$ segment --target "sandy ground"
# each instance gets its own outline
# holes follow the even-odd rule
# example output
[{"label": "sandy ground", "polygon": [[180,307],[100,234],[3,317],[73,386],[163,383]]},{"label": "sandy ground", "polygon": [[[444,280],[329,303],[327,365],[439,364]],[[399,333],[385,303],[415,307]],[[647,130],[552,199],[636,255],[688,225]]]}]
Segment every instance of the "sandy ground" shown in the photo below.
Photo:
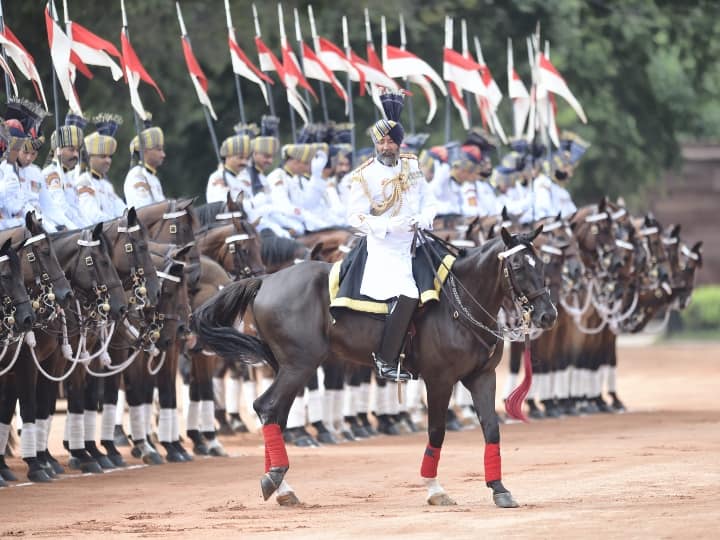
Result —
[{"label": "sandy ground", "polygon": [[[426,439],[424,434],[390,437],[315,449],[290,448],[291,469],[287,477],[304,504],[298,508],[280,508],[273,500],[262,502],[259,486],[264,454],[257,434],[222,438],[232,457],[196,459],[194,463],[135,468],[96,476],[69,474],[49,485],[18,485],[0,490],[2,510],[0,537],[91,538],[121,537],[215,538],[391,538],[480,538],[492,536],[534,538],[717,538],[720,513],[720,344],[669,344],[621,349],[618,384],[630,412],[619,415],[599,415],[502,426],[503,481],[521,505],[518,509],[496,509],[483,480],[482,435],[478,428],[447,435],[438,477],[457,507],[428,507],[418,471]],[[22,464],[16,459],[9,460],[16,473],[25,473]],[[66,458],[54,439],[55,455]],[[55,439],[63,419],[55,421]]]}]

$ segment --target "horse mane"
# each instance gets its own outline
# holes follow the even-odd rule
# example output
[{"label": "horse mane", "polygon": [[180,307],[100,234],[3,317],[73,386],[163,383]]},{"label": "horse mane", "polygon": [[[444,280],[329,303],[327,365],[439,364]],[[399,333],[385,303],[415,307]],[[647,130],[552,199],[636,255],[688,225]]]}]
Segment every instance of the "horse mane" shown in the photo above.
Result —
[{"label": "horse mane", "polygon": [[216,215],[224,211],[227,203],[224,201],[217,201],[209,203],[194,207],[195,214],[199,222],[200,228],[214,228],[215,224],[219,222],[215,219]]},{"label": "horse mane", "polygon": [[278,265],[289,261],[293,261],[298,250],[303,250],[307,253],[307,248],[295,239],[280,237],[274,234],[271,230],[266,229],[261,232],[261,259],[264,264],[270,266]]}]

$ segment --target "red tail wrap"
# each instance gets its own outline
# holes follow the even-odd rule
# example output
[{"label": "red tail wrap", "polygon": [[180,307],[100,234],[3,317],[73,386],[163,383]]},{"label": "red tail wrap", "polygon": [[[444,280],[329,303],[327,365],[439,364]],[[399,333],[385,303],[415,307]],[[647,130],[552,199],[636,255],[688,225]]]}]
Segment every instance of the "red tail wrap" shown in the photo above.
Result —
[{"label": "red tail wrap", "polygon": [[440,458],[441,448],[435,448],[428,444],[423,457],[421,468],[421,476],[424,478],[435,478],[437,475],[437,471]]},{"label": "red tail wrap", "polygon": [[270,467],[289,467],[289,461],[280,426],[277,424],[268,424],[263,426],[262,430],[265,443],[266,455],[266,470]]},{"label": "red tail wrap", "polygon": [[485,473],[485,481],[490,482],[498,480],[501,480],[501,465],[500,446],[496,443],[490,443],[485,445],[484,459]]},{"label": "red tail wrap", "polygon": [[531,386],[532,380],[532,366],[529,340],[526,340],[523,359],[524,367],[524,377],[521,383],[508,397],[505,402],[505,408],[508,415],[513,418],[526,422],[528,421],[522,410],[522,406],[527,396]]}]

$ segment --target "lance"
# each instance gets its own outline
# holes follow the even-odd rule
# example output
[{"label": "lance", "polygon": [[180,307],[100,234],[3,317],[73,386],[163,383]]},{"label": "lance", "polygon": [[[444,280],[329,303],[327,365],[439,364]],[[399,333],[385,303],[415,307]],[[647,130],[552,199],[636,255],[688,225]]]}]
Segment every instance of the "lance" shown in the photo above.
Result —
[{"label": "lance", "polygon": [[[276,116],[275,108],[274,104],[272,88],[268,81],[264,81],[265,86],[268,94],[269,102],[270,112],[272,116]],[[257,11],[255,4],[253,2],[252,7],[256,37],[261,37],[261,33]]]},{"label": "lance", "polygon": [[[141,136],[141,125],[142,120],[134,107],[131,107],[133,111],[134,124],[139,146],[140,163],[144,165],[144,150],[145,152],[144,142]],[[121,0],[122,23],[122,27],[128,41],[129,43],[129,34],[127,16],[125,5],[125,1]],[[130,91],[130,75],[126,72],[125,75],[128,80],[128,88]],[[122,66],[125,70],[125,65]],[[132,100],[132,94],[131,96],[131,102]]]},{"label": "lance", "polygon": [[[51,59],[53,82],[53,94],[55,118],[55,130],[58,134],[60,125],[60,107],[58,95],[58,83],[57,74],[54,67],[51,53]],[[51,1],[47,4],[50,10],[50,14],[54,21],[58,22],[58,18],[56,8],[53,1]],[[58,155],[59,149],[55,148],[55,157]],[[60,135],[56,135],[57,138]]]},{"label": "lance", "polygon": [[[317,32],[312,5],[308,5],[308,16],[311,28],[311,35],[313,42],[313,47],[319,58],[320,49],[319,44],[319,38]],[[319,85],[320,89],[320,97],[324,120],[326,124],[329,122],[329,118],[327,106],[324,86],[321,81]],[[295,10],[296,18],[296,32],[299,37],[300,35],[300,31],[298,21],[297,10]],[[298,41],[301,41],[300,36]]]},{"label": "lance", "polygon": [[[10,87],[10,80],[7,72],[4,72],[4,78],[6,94],[8,102],[11,96]],[[2,0],[0,0],[0,33],[4,33],[5,28],[4,21],[4,17],[2,5]],[[2,54],[2,58],[7,66],[7,56],[4,45],[0,49]]]},{"label": "lance", "polygon": [[[466,58],[470,57],[469,50],[467,34],[467,27],[465,19],[461,19],[461,41],[462,55]],[[473,95],[461,88],[461,90],[465,99],[468,116],[468,122],[471,127],[473,123],[472,116],[472,101]]]},{"label": "lance", "polygon": [[[450,91],[446,95],[445,124],[445,143],[448,144],[450,140],[451,132],[451,102]],[[445,23],[445,48],[452,49],[453,43],[453,23],[451,18],[446,16]]]},{"label": "lance", "polygon": [[[552,111],[550,97],[550,95],[548,91],[547,108],[547,139],[548,137],[547,155],[548,163],[550,163],[552,158],[551,155],[551,146],[550,141],[552,141],[551,132],[552,126],[551,128],[550,122]],[[545,40],[545,55],[548,61],[550,57],[549,40]]]},{"label": "lance", "polygon": [[[415,134],[415,121],[414,106],[413,102],[412,95],[408,94],[406,97],[407,104],[408,102],[409,122],[410,132]],[[402,13],[399,14],[400,34],[400,47],[403,52],[406,48],[406,41],[405,24],[404,17]],[[402,80],[404,80],[406,87],[409,87],[408,78],[406,77]]]},{"label": "lance", "polygon": [[[218,142],[211,116],[208,107],[203,103],[201,103],[213,146],[218,162],[219,164],[222,160],[220,155]],[[184,23],[179,2],[176,2],[176,7],[178,20],[181,32],[181,37],[187,41],[191,49],[191,42]]]},{"label": "lance", "polygon": [[[372,35],[368,8],[365,8],[364,11],[365,22],[366,36],[366,48],[374,47]],[[377,107],[373,106],[372,109],[373,109],[374,121],[377,122],[379,118]]]},{"label": "lance", "polygon": [[[279,2],[277,6],[278,10],[278,20],[280,32],[281,46],[281,50],[286,46],[287,40],[285,31],[283,13],[282,6]],[[290,99],[288,97],[288,102],[289,114],[291,123],[291,127],[293,142],[297,142],[297,135],[296,124],[295,111],[290,103]],[[286,92],[289,90],[286,85]]]},{"label": "lance", "polygon": [[[245,125],[246,120],[243,96],[242,91],[240,77],[237,73],[234,73],[235,86],[237,95],[240,115],[241,122]],[[227,26],[229,34],[235,39],[235,30],[232,24],[232,22],[229,4],[229,0],[224,0]]]},{"label": "lance", "polygon": [[[349,105],[349,119],[352,127],[351,131],[352,161],[354,165],[356,157],[355,125],[351,83],[350,72],[348,72],[347,75],[346,90],[348,95]],[[347,22],[347,18],[344,14],[342,18],[343,44],[348,61],[351,61],[351,53]]]},{"label": "lance", "polygon": [[[301,70],[304,74],[305,59],[304,56],[302,36],[299,21],[299,17],[297,8],[293,8],[294,16],[294,20],[296,39],[298,43],[300,54],[299,60]],[[327,123],[327,115],[324,92],[324,88],[321,82],[319,80],[320,91],[324,102],[322,102],[325,121]],[[311,124],[314,120],[313,119],[312,107],[308,106],[308,118]],[[306,100],[310,105],[310,96],[307,89],[304,90]]]}]

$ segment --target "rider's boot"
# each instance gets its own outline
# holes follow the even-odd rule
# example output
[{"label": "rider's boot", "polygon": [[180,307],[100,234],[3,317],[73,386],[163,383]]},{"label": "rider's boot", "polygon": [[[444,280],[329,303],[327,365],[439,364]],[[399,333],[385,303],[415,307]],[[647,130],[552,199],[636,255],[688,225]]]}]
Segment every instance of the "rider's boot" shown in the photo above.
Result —
[{"label": "rider's boot", "polygon": [[394,308],[387,318],[379,351],[373,354],[374,363],[377,376],[381,378],[392,380],[407,381],[413,378],[410,373],[399,368],[398,361],[408,328],[417,305],[418,299],[403,296],[399,296]]}]

